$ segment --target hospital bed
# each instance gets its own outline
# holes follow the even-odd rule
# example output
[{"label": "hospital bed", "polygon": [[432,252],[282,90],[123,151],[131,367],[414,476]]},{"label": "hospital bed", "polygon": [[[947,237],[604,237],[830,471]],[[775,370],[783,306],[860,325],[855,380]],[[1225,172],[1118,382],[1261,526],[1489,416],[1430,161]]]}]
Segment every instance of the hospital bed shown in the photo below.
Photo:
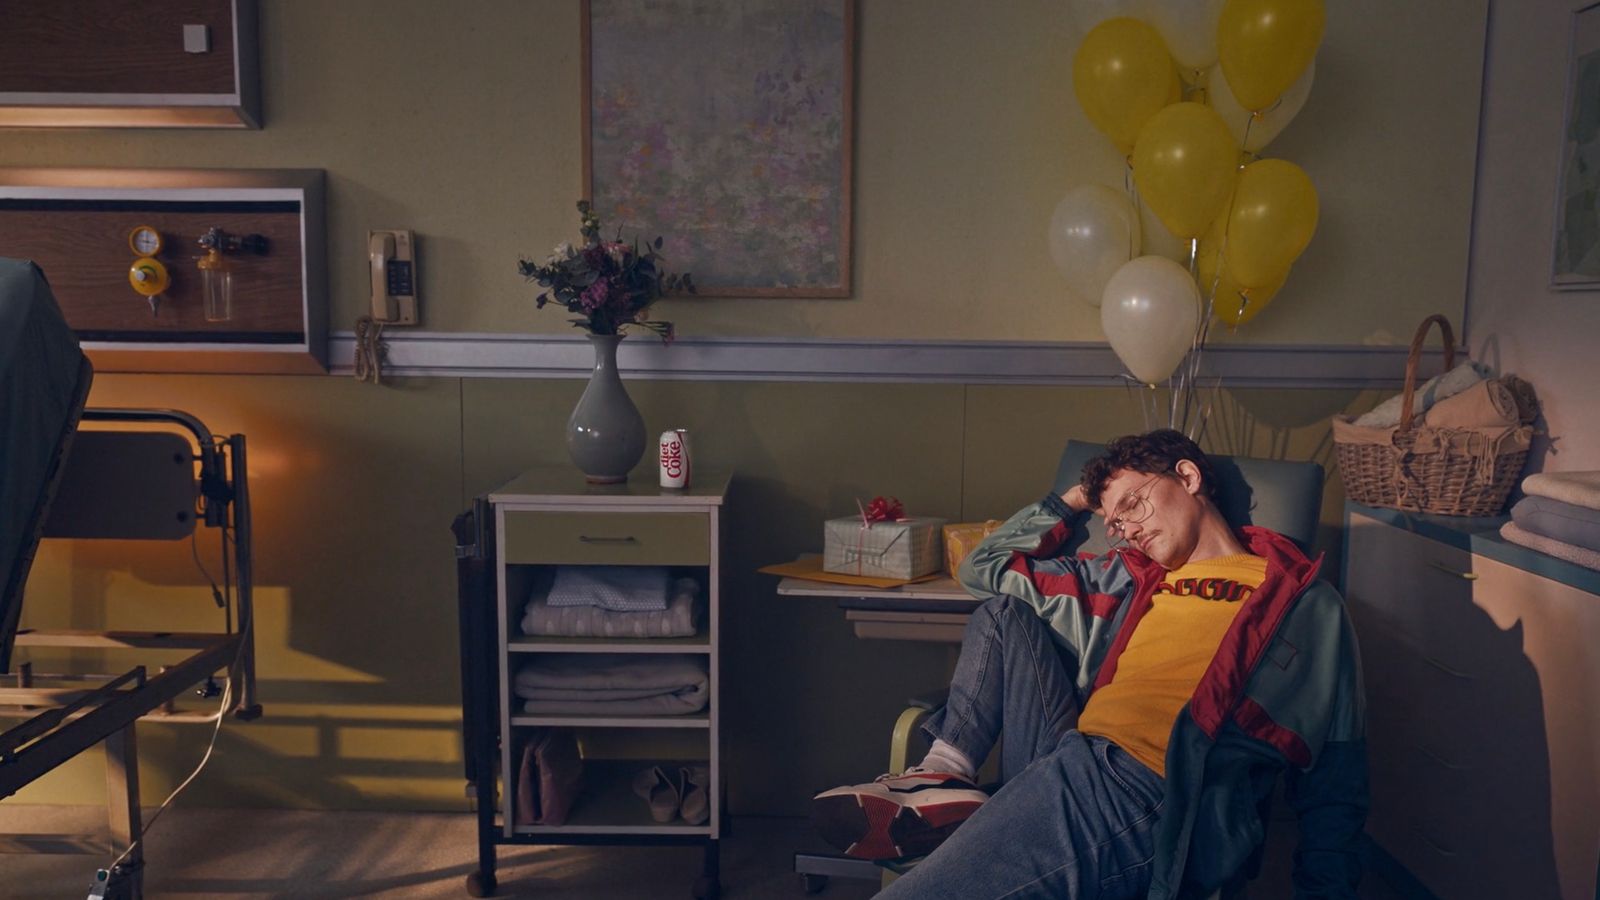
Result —
[{"label": "hospital bed", "polygon": [[[0,798],[9,797],[78,754],[104,743],[113,855],[95,874],[90,896],[138,898],[142,895],[141,813],[135,724],[142,718],[219,724],[223,717],[253,718],[261,714],[254,675],[251,532],[244,435],[217,437],[197,418],[175,410],[85,409],[93,371],[54,300],[43,273],[31,263],[0,258],[0,678]],[[18,628],[29,571],[42,538],[193,541],[197,527],[216,531],[222,551],[222,579],[211,588],[225,619],[221,632],[51,630]],[[115,673],[38,671],[32,656],[94,652],[152,660]],[[174,701],[198,685],[208,699],[206,711],[185,711]],[[43,846],[14,835],[5,849],[26,851]],[[27,600],[34,606],[66,601],[35,590]],[[68,841],[82,852],[107,852],[92,841]]]}]

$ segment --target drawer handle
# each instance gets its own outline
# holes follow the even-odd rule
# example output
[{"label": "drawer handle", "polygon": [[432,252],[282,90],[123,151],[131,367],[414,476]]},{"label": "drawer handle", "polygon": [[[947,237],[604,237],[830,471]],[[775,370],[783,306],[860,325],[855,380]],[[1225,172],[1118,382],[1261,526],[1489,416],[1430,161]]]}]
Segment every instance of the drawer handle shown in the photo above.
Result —
[{"label": "drawer handle", "polygon": [[1450,575],[1466,580],[1472,581],[1478,579],[1478,574],[1473,572],[1460,572],[1449,566],[1434,560],[1428,560],[1427,563],[1430,567]]},{"label": "drawer handle", "polygon": [[1437,754],[1421,744],[1414,741],[1412,743],[1414,748],[1428,758],[1437,764],[1445,768],[1455,771],[1466,771],[1469,767],[1452,763]]},{"label": "drawer handle", "polygon": [[632,536],[613,537],[607,536],[599,536],[579,535],[579,541],[583,543],[594,544],[636,544],[639,542]]},{"label": "drawer handle", "polygon": [[1424,833],[1419,830],[1417,834],[1420,839],[1436,852],[1443,856],[1454,857],[1458,855],[1456,851],[1448,849],[1437,844],[1433,841]]},{"label": "drawer handle", "polygon": [[1455,678],[1463,680],[1474,680],[1473,676],[1453,669],[1425,654],[1422,657],[1424,662]]}]

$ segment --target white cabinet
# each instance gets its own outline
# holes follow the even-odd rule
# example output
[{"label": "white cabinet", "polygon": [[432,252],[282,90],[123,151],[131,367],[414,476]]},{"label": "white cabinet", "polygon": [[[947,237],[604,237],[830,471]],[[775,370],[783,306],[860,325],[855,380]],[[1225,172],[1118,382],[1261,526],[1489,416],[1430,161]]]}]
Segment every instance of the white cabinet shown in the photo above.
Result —
[{"label": "white cabinet", "polygon": [[1409,515],[1348,505],[1345,592],[1361,645],[1368,705],[1368,743],[1372,782],[1372,808],[1367,833],[1440,898],[1522,897],[1594,900],[1600,852],[1600,595],[1600,575],[1505,542],[1497,536],[1497,521]]},{"label": "white cabinet", "polygon": [[[616,485],[586,485],[576,470],[534,469],[486,496],[494,515],[497,643],[493,667],[498,684],[499,784],[492,835],[485,834],[480,817],[480,869],[468,888],[480,895],[494,886],[493,844],[625,843],[705,845],[705,872],[693,891],[698,898],[717,896],[718,843],[722,828],[721,698],[719,664],[723,506],[730,476],[697,472],[697,482],[686,490],[659,489],[652,478]],[[525,635],[521,623],[530,596],[548,583],[556,566],[667,566],[675,578],[694,578],[703,604],[695,635],[676,637],[566,637]],[[559,656],[558,663],[596,654],[637,657],[642,664],[667,653],[693,663],[708,678],[705,708],[681,714],[573,710],[557,714],[529,713],[515,688],[516,674],[532,661]],[[515,808],[521,767],[516,748],[537,728],[575,729],[584,758],[584,787],[565,822],[557,825],[519,823]],[[707,769],[708,820],[658,822],[632,787],[634,776],[659,764],[671,775],[688,766]]]}]

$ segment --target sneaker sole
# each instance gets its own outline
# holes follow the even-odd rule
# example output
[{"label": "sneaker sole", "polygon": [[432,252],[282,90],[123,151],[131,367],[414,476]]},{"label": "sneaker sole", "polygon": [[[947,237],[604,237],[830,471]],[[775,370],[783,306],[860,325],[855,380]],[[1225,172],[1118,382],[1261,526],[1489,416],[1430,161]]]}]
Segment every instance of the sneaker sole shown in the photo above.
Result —
[{"label": "sneaker sole", "polygon": [[818,832],[829,843],[855,858],[875,860],[925,855],[937,847],[985,801],[973,798],[956,798],[909,807],[893,799],[868,793],[846,792],[816,798],[812,806],[812,821]]}]

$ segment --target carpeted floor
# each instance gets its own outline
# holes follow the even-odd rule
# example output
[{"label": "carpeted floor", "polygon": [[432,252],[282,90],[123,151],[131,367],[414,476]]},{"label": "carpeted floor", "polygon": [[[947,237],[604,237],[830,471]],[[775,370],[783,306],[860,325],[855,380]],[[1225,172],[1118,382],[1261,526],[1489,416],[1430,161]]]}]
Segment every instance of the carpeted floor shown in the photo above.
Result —
[{"label": "carpeted floor", "polygon": [[[473,819],[467,815],[261,810],[214,810],[177,808],[166,811],[146,838],[146,897],[307,898],[362,897],[464,899],[466,876],[477,867]],[[499,897],[536,897],[546,900],[651,900],[688,897],[702,866],[701,850],[690,847],[507,847],[499,848]],[[792,870],[795,849],[822,849],[801,819],[740,818],[722,845],[723,898],[804,898],[803,882]],[[107,855],[0,855],[0,895],[10,900],[85,897],[97,868],[110,862]],[[104,834],[102,808],[25,806],[0,803],[0,833]],[[820,896],[826,900],[861,900],[875,892],[870,882],[834,879]]]},{"label": "carpeted floor", "polygon": [[[466,876],[476,868],[476,846],[470,815],[264,810],[211,810],[176,807],[166,812],[147,837],[145,891],[148,898],[464,898]],[[688,900],[701,867],[701,850],[687,847],[511,847],[499,848],[499,897],[536,897],[545,900]],[[722,844],[722,896],[728,900],[777,900],[807,896],[791,860],[796,849],[824,850],[801,819],[740,817]],[[108,855],[0,854],[0,895],[11,900],[86,897],[96,869],[110,862]],[[104,834],[102,808],[32,806],[0,803],[0,834]],[[1288,897],[1289,851],[1294,842],[1292,821],[1275,821],[1265,870],[1248,888],[1251,899]],[[876,891],[868,881],[832,879],[817,900],[864,900]],[[1399,897],[1369,873],[1359,894],[1363,900],[1394,900]]]}]

